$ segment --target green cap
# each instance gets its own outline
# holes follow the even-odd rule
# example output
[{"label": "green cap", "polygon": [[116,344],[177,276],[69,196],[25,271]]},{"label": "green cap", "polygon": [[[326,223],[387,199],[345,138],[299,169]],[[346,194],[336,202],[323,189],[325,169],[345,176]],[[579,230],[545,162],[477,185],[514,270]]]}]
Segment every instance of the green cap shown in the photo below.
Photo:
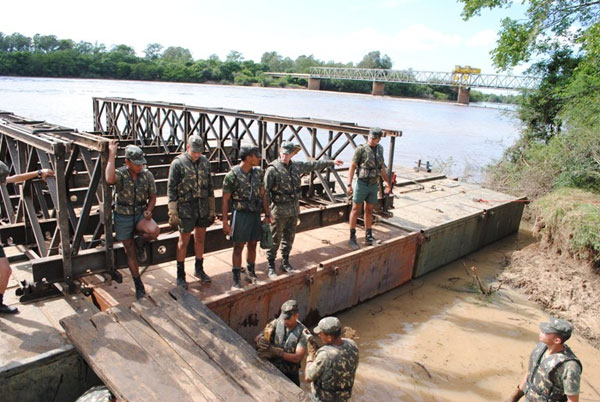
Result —
[{"label": "green cap", "polygon": [[291,316],[299,311],[297,302],[294,300],[289,300],[282,304],[281,309],[281,317],[287,319],[289,319]]},{"label": "green cap", "polygon": [[5,163],[1,162],[0,163],[0,184],[5,182],[10,172],[9,168],[8,167]]},{"label": "green cap", "polygon": [[314,328],[313,332],[316,334],[322,332],[329,335],[337,333],[341,331],[341,324],[338,318],[334,317],[325,317],[319,321],[318,325]]},{"label": "green cap", "polygon": [[381,128],[379,127],[371,127],[369,130],[369,137],[372,138],[381,138],[383,134],[383,132]]},{"label": "green cap", "polygon": [[192,134],[188,139],[188,145],[190,146],[190,150],[193,152],[202,152],[204,148],[203,140],[202,139],[199,135],[195,134]]},{"label": "green cap", "polygon": [[539,327],[541,331],[546,334],[550,334],[553,333],[557,334],[563,338],[563,341],[566,341],[571,336],[572,332],[572,325],[568,321],[551,317],[549,322],[542,322]]},{"label": "green cap", "polygon": [[132,145],[128,145],[125,149],[125,158],[137,165],[142,165],[147,163],[144,157],[143,151],[138,146]]},{"label": "green cap", "polygon": [[286,154],[290,154],[299,149],[301,149],[301,146],[299,145],[294,144],[291,142],[289,142],[285,141],[287,142],[283,142],[281,146],[281,151]]}]

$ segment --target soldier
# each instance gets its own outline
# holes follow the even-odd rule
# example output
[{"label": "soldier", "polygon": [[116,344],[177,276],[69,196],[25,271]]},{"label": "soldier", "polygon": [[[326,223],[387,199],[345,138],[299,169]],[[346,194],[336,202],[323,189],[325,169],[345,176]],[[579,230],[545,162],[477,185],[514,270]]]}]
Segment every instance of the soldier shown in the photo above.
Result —
[{"label": "soldier", "polygon": [[314,331],[321,339],[324,345],[315,352],[312,339],[308,339],[308,353],[305,372],[305,380],[312,383],[311,388],[314,401],[321,402],[345,401],[351,398],[355,374],[359,360],[359,352],[356,344],[353,340],[340,337],[342,329],[339,319],[335,317],[326,317],[320,320]]},{"label": "soldier", "polygon": [[[241,289],[241,264],[243,247],[247,244],[247,279],[251,282],[256,280],[255,268],[256,246],[262,236],[260,214],[264,207],[265,215],[263,222],[271,223],[270,213],[266,198],[261,170],[257,167],[260,163],[260,152],[258,148],[243,146],[239,154],[241,160],[240,164],[232,168],[224,178],[222,203],[223,229],[224,233],[231,238],[234,244],[232,259],[233,284],[232,289]],[[229,200],[232,199],[232,205],[233,209],[231,227],[228,222]]]},{"label": "soldier", "polygon": [[568,346],[564,344],[570,337],[572,332],[572,327],[570,323],[562,319],[550,318],[549,322],[540,323],[539,343],[530,355],[528,371],[515,391],[507,401],[516,402],[525,394],[527,401],[579,401],[579,396],[582,365],[577,357]]},{"label": "soldier", "polygon": [[[376,241],[372,232],[372,225],[373,221],[372,212],[377,201],[378,189],[378,181],[380,176],[382,177],[386,186],[384,192],[387,196],[391,191],[391,186],[385,168],[383,153],[383,147],[379,144],[382,134],[381,128],[374,127],[369,130],[368,142],[356,148],[349,171],[347,195],[353,195],[353,203],[350,215],[350,237],[349,244],[351,248],[358,249],[359,247],[356,237],[356,229],[357,219],[363,205],[365,203],[364,217],[366,232],[365,236],[367,245],[373,245]],[[357,178],[353,189],[353,179],[355,170],[357,172]]]},{"label": "soldier", "polygon": [[281,313],[279,318],[273,320],[267,324],[263,332],[256,337],[256,341],[260,357],[268,359],[284,374],[297,385],[300,386],[299,370],[301,362],[305,355],[307,348],[306,327],[298,320],[299,316],[298,305],[295,300],[287,300],[281,307]]},{"label": "soldier", "polygon": [[178,156],[172,161],[169,173],[168,186],[168,204],[169,224],[174,228],[179,228],[179,239],[176,252],[177,268],[177,286],[187,288],[184,263],[191,234],[194,230],[195,272],[195,276],[200,279],[202,283],[208,284],[212,282],[211,278],[204,272],[203,261],[204,245],[206,230],[214,221],[216,217],[214,190],[210,168],[210,163],[203,153],[203,140],[196,134],[189,136],[186,151]]},{"label": "soldier", "polygon": [[273,247],[267,252],[268,264],[268,276],[272,278],[277,276],[275,269],[275,260],[280,243],[283,242],[282,251],[282,260],[281,271],[288,272],[293,269],[288,261],[295,235],[299,212],[299,198],[301,194],[301,185],[300,176],[314,170],[319,171],[327,167],[338,166],[344,163],[340,160],[330,161],[332,160],[304,162],[292,161],[292,157],[302,148],[290,142],[284,142],[281,147],[279,159],[271,162],[265,173],[265,189],[273,217],[271,228],[273,235]]},{"label": "soldier", "polygon": [[[3,297],[7,287],[12,271],[2,245],[0,243],[0,314],[16,314],[19,312],[17,308],[13,306],[4,305]],[[35,171],[9,176],[10,170],[7,165],[0,161],[0,186],[9,183],[18,183],[36,178],[40,178],[45,181],[48,176],[54,176],[54,172],[49,169],[42,169]]]},{"label": "soldier", "polygon": [[[152,218],[152,213],[156,203],[156,187],[153,174],[143,167],[146,163],[142,150],[134,145],[128,145],[125,149],[125,165],[115,170],[115,159],[118,147],[118,142],[114,140],[109,143],[108,161],[105,172],[106,182],[110,185],[115,185],[115,201],[113,217],[116,240],[122,241],[126,253],[127,261],[135,286],[136,299],[140,299],[145,296],[145,289],[140,277],[138,262],[136,256],[136,246],[138,250],[137,256],[142,260],[146,259],[144,251],[144,241],[151,241],[156,239],[160,232],[160,228]],[[139,233],[134,240],[135,232]]]}]

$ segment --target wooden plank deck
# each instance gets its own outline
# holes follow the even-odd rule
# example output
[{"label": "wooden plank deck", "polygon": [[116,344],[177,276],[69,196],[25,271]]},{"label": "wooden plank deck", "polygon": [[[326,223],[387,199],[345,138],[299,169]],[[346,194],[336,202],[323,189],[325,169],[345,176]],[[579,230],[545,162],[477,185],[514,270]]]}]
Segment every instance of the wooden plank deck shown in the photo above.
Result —
[{"label": "wooden plank deck", "polygon": [[205,401],[209,400],[238,401],[309,401],[308,396],[274,367],[271,363],[259,358],[252,347],[195,297],[179,287],[166,294],[162,292],[149,294],[147,298],[133,304],[131,310],[118,307],[90,316],[77,315],[65,318],[61,322],[68,336],[86,360],[117,398],[126,401]]}]

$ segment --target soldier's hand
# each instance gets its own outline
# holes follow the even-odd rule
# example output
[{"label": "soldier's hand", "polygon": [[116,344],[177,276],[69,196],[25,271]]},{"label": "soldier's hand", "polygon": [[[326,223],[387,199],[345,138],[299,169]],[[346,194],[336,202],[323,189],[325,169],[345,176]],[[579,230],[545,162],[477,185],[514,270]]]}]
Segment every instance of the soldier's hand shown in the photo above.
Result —
[{"label": "soldier's hand", "polygon": [[152,217],[152,211],[145,210],[143,213],[144,217],[146,220],[150,220]]},{"label": "soldier's hand", "polygon": [[386,185],[384,189],[384,194],[388,195],[392,193],[392,189],[391,186],[387,185]]},{"label": "soldier's hand", "polygon": [[223,231],[226,236],[231,236],[231,229],[229,223],[225,221],[223,221],[223,225],[222,229]]},{"label": "soldier's hand", "polygon": [[351,183],[349,186],[348,184],[347,190],[347,194],[348,196],[352,196],[353,194],[353,189]]},{"label": "soldier's hand", "polygon": [[109,143],[108,149],[110,154],[116,155],[118,148],[118,141],[116,140],[111,140]]},{"label": "soldier's hand", "polygon": [[269,341],[261,334],[257,341],[257,346],[259,350],[266,350],[270,345]]},{"label": "soldier's hand", "polygon": [[52,176],[51,177],[55,176],[55,174],[53,170],[49,169],[41,169],[41,179],[45,181],[48,176]]},{"label": "soldier's hand", "polygon": [[177,201],[172,201],[168,203],[168,208],[169,224],[173,229],[177,229],[181,223],[181,221],[178,214],[177,205]]},{"label": "soldier's hand", "polygon": [[344,164],[345,163],[341,160],[335,160],[334,163],[335,166],[340,166]]},{"label": "soldier's hand", "polygon": [[270,216],[265,216],[263,219],[263,223],[266,223],[271,224],[272,222],[272,217]]},{"label": "soldier's hand", "polygon": [[524,392],[517,386],[515,390],[508,399],[505,400],[505,402],[516,402],[520,400],[523,395],[524,397]]}]

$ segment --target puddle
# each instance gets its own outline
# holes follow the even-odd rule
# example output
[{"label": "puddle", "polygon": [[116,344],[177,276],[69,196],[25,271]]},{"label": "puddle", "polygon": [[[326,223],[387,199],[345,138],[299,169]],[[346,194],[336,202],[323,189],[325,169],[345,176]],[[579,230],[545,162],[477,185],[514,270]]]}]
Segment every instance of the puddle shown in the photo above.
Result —
[{"label": "puddle", "polygon": [[[525,372],[528,356],[537,343],[539,322],[546,320],[547,316],[539,307],[514,290],[504,287],[490,298],[477,294],[465,269],[476,265],[480,276],[488,284],[501,272],[512,251],[523,247],[533,241],[529,232],[523,230],[518,234],[507,238],[412,282],[356,307],[340,315],[341,323],[355,329],[359,335],[360,361],[353,393],[353,401],[463,401],[502,400],[508,397]],[[582,361],[583,367],[580,401],[600,401],[600,352],[575,333],[568,343]]]}]

